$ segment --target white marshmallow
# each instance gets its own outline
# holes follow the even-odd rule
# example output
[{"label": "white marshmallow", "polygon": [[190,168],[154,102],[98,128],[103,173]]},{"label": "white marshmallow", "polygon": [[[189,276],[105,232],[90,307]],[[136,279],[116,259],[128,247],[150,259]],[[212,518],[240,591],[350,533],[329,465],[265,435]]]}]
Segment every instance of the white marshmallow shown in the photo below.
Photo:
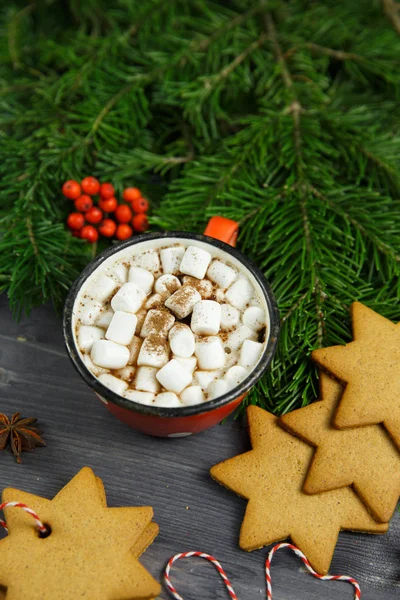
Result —
[{"label": "white marshmallow", "polygon": [[127,345],[131,342],[134,335],[137,323],[137,318],[135,314],[116,310],[114,314],[111,322],[105,334],[106,339],[123,345]]},{"label": "white marshmallow", "polygon": [[160,308],[164,303],[165,298],[162,295],[158,294],[153,294],[151,295],[150,295],[145,304],[145,309],[148,310],[155,308]]},{"label": "white marshmallow", "polygon": [[155,397],[154,393],[140,391],[129,389],[123,394],[126,399],[142,404],[147,405],[152,405]]},{"label": "white marshmallow", "polygon": [[250,369],[254,367],[258,362],[260,358],[264,348],[264,344],[255,341],[249,340],[244,340],[243,344],[240,352],[239,365]]},{"label": "white marshmallow", "polygon": [[115,393],[121,395],[125,392],[128,387],[128,384],[120,379],[110,374],[101,374],[98,378],[100,382],[111,390]]},{"label": "white marshmallow", "polygon": [[129,383],[129,384],[133,382],[136,370],[136,368],[132,366],[127,366],[123,368],[115,371],[114,370],[114,375],[120,379],[121,379]]},{"label": "white marshmallow", "polygon": [[168,274],[175,274],[179,273],[179,267],[185,252],[184,246],[171,246],[173,247],[165,248],[160,250],[160,254],[162,266],[163,273]]},{"label": "white marshmallow", "polygon": [[186,274],[183,278],[183,284],[188,285],[195,288],[200,294],[202,299],[207,299],[211,297],[213,293],[214,289],[213,288],[213,284],[207,279],[203,279],[199,280]]},{"label": "white marshmallow", "polygon": [[129,365],[133,365],[137,364],[137,360],[140,350],[142,343],[142,339],[136,336],[134,336],[128,348],[130,353],[130,354],[128,362]]},{"label": "white marshmallow", "polygon": [[194,373],[193,378],[193,382],[204,390],[208,387],[211,382],[215,380],[220,373],[219,371],[203,371],[199,370]]},{"label": "white marshmallow", "polygon": [[162,337],[152,334],[145,338],[139,352],[137,362],[138,366],[144,366],[157,367],[159,368],[168,363],[169,357],[169,349],[167,343]]},{"label": "white marshmallow", "polygon": [[141,330],[144,322],[147,315],[147,311],[148,310],[142,309],[135,313],[137,318],[137,323],[135,331],[135,335],[140,335]]},{"label": "white marshmallow", "polygon": [[191,319],[191,328],[194,333],[200,335],[214,335],[218,333],[220,328],[221,314],[221,306],[217,302],[210,300],[202,300],[194,306]]},{"label": "white marshmallow", "polygon": [[193,405],[199,404],[205,401],[204,394],[202,388],[199,386],[189,386],[182,392],[180,397],[183,404],[188,406]]},{"label": "white marshmallow", "polygon": [[93,344],[91,351],[91,358],[94,363],[99,366],[111,369],[119,369],[125,367],[129,359],[129,351],[126,347],[109,340],[99,340]]},{"label": "white marshmallow", "polygon": [[225,364],[224,369],[226,370],[238,363],[238,353],[236,352],[226,352],[227,347],[223,349],[225,349]]},{"label": "white marshmallow", "polygon": [[80,310],[79,318],[82,324],[87,325],[94,325],[99,316],[103,310],[103,304],[99,302],[95,301],[87,301],[84,305]]},{"label": "white marshmallow", "polygon": [[156,376],[157,379],[166,390],[176,392],[174,393],[179,393],[192,382],[192,374],[184,369],[184,368],[179,362],[174,359],[172,359],[159,370]]},{"label": "white marshmallow", "polygon": [[243,310],[249,302],[252,296],[253,292],[253,288],[249,280],[244,277],[240,277],[230,286],[225,295],[228,302],[240,310]]},{"label": "white marshmallow", "polygon": [[164,407],[169,408],[178,407],[182,406],[180,401],[176,394],[172,392],[165,392],[157,395],[154,401],[154,405],[160,407]]},{"label": "white marshmallow", "polygon": [[225,294],[223,290],[219,288],[217,288],[215,292],[215,299],[218,303],[223,304],[221,303],[225,302]]},{"label": "white marshmallow", "polygon": [[223,378],[228,382],[229,390],[237,386],[246,378],[249,373],[244,367],[237,365],[230,367]]},{"label": "white marshmallow", "polygon": [[178,278],[171,274],[164,274],[157,279],[154,286],[155,292],[161,294],[165,294],[169,296],[175,292],[175,291],[181,287],[181,283]]},{"label": "white marshmallow", "polygon": [[152,290],[154,282],[154,275],[149,271],[143,268],[132,266],[129,271],[129,282],[135,283],[139,287],[144,291],[147,296]]},{"label": "white marshmallow", "polygon": [[99,316],[96,321],[97,326],[102,328],[107,329],[112,319],[114,312],[111,308],[109,310],[102,312]]},{"label": "white marshmallow", "polygon": [[103,302],[111,296],[115,291],[118,286],[117,282],[112,278],[103,273],[97,277],[97,278],[93,284],[92,283],[86,293],[89,296],[95,300]]},{"label": "white marshmallow", "polygon": [[78,339],[78,345],[81,351],[86,352],[90,351],[94,342],[104,338],[104,330],[98,327],[81,325],[79,328]]},{"label": "white marshmallow", "polygon": [[188,286],[183,286],[168,298],[165,302],[165,306],[171,310],[177,317],[182,319],[188,316],[192,311],[194,306],[197,302],[201,301],[201,297],[198,291],[192,287]]},{"label": "white marshmallow", "polygon": [[94,364],[89,354],[82,355],[82,359],[87,369],[93,374],[97,377],[101,374],[103,373],[107,373],[107,370]]},{"label": "white marshmallow", "polygon": [[120,263],[117,263],[106,269],[106,274],[122,284],[126,283],[128,279],[128,268],[124,265]]},{"label": "white marshmallow", "polygon": [[152,367],[142,366],[137,369],[135,384],[136,389],[140,391],[156,393],[160,390],[160,386],[156,378],[156,376],[158,369]]},{"label": "white marshmallow", "polygon": [[209,400],[219,397],[223,395],[229,391],[229,384],[223,379],[219,380],[216,380],[210,383],[207,389],[207,396]]},{"label": "white marshmallow", "polygon": [[188,358],[179,357],[174,355],[173,358],[177,360],[184,368],[184,369],[193,373],[193,372],[197,365],[197,361],[196,357],[192,356]]},{"label": "white marshmallow", "polygon": [[251,329],[245,325],[240,325],[237,329],[230,333],[226,342],[225,346],[229,348],[234,351],[239,349],[244,341],[247,339],[257,340],[257,334]]},{"label": "white marshmallow", "polygon": [[195,246],[189,246],[186,250],[180,265],[180,271],[185,274],[190,275],[199,279],[203,279],[205,275],[212,257],[207,251]]},{"label": "white marshmallow", "polygon": [[225,353],[220,338],[216,336],[211,336],[200,339],[196,343],[195,352],[198,362],[199,368],[203,370],[213,370],[222,368],[225,363]]},{"label": "white marshmallow", "polygon": [[216,283],[220,288],[225,289],[229,287],[237,277],[237,272],[223,262],[218,260],[214,260],[211,264],[208,269],[207,274],[210,280]]},{"label": "white marshmallow", "polygon": [[260,307],[255,306],[251,306],[246,309],[243,315],[242,320],[244,324],[255,331],[259,331],[266,323],[264,310]]},{"label": "white marshmallow", "polygon": [[148,249],[138,254],[133,257],[132,262],[133,266],[137,266],[152,272],[154,275],[160,271],[160,260],[158,252],[156,249]]},{"label": "white marshmallow", "polygon": [[162,337],[166,337],[169,331],[173,325],[175,321],[175,317],[165,310],[161,310],[151,309],[147,314],[142,327],[140,334],[141,337],[146,337],[151,334],[158,335]]},{"label": "white marshmallow", "polygon": [[111,300],[111,306],[114,311],[121,311],[135,313],[140,309],[146,297],[146,295],[144,291],[134,283],[130,282],[124,284]]},{"label": "white marshmallow", "polygon": [[182,323],[176,323],[169,332],[169,343],[172,351],[174,355],[184,358],[188,358],[192,356],[194,352],[195,348],[195,339],[192,330],[186,325]]},{"label": "white marshmallow", "polygon": [[229,304],[221,304],[221,323],[220,325],[222,330],[227,330],[232,329],[238,325],[240,318],[240,314],[238,310]]}]

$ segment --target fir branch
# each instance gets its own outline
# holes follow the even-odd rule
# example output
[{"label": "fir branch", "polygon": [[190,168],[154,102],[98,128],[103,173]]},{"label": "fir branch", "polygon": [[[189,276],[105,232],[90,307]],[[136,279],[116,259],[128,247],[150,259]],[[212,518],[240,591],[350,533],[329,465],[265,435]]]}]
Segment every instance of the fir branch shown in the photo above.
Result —
[{"label": "fir branch", "polygon": [[[349,307],[355,298],[398,321],[400,198],[400,121],[397,108],[400,89],[400,38],[395,34],[397,9],[395,2],[306,3],[302,0],[219,3],[211,0],[189,3],[185,0],[143,0],[141,4],[116,1],[112,6],[102,2],[47,4],[44,11],[14,5],[0,18],[6,35],[0,38],[1,137],[0,152],[0,290],[7,291],[15,316],[50,298],[59,307],[70,284],[96,248],[72,238],[62,224],[71,205],[59,195],[63,180],[91,174],[114,181],[118,195],[126,185],[137,185],[152,203],[151,222],[157,227],[201,231],[210,215],[221,214],[240,222],[239,248],[259,265],[271,283],[282,315],[279,347],[270,369],[246,399],[281,413],[315,399],[317,374],[308,357],[314,347],[346,342],[351,338]],[[384,12],[389,7],[393,28]]]},{"label": "fir branch", "polygon": [[303,168],[303,160],[301,130],[301,114],[304,110],[293,90],[293,80],[280,46],[274,22],[271,14],[267,14],[265,19],[267,31],[273,47],[277,62],[280,67],[283,81],[293,100],[292,101],[286,112],[292,116],[293,123],[294,146],[296,157],[296,167],[298,179],[296,185],[298,185],[301,193],[299,202],[304,232],[305,248],[312,266],[311,273],[312,281],[311,283],[315,299],[315,307],[317,322],[317,346],[321,348],[323,344],[324,324],[324,313],[322,309],[322,305],[326,295],[322,288],[314,251],[311,239],[310,220],[307,204],[308,196],[308,189],[309,185],[306,179]]},{"label": "fir branch", "polygon": [[315,187],[311,186],[311,189],[315,196],[319,198],[329,205],[330,208],[345,219],[349,223],[355,227],[362,235],[363,238],[371,241],[379,250],[381,252],[397,263],[400,263],[400,253],[397,252],[394,247],[387,243],[382,238],[360,222],[356,217],[352,216],[350,211],[342,208],[338,202],[335,202],[327,196],[318,191]]},{"label": "fir branch", "polygon": [[193,40],[189,46],[188,51],[198,51],[205,52],[212,43],[225,33],[241,25],[246,22],[246,20],[256,15],[264,9],[265,2],[261,1],[246,12],[237,15],[222,25],[219,29],[215,30],[212,34],[205,38],[200,40]]},{"label": "fir branch", "polygon": [[39,250],[35,237],[32,226],[32,222],[30,217],[26,217],[26,225],[28,233],[28,237],[32,246],[34,253],[37,258],[39,257]]},{"label": "fir branch", "polygon": [[20,21],[34,10],[36,6],[36,2],[32,2],[34,3],[29,4],[22,9],[15,13],[11,19],[8,28],[8,41],[9,51],[12,62],[13,68],[16,70],[21,68],[17,43],[18,32]]},{"label": "fir branch", "polygon": [[257,40],[256,40],[247,47],[229,64],[225,67],[218,73],[210,77],[206,77],[204,80],[204,86],[208,94],[213,89],[219,85],[233,73],[237,67],[243,63],[254,51],[262,46],[266,42],[267,37],[263,32]]},{"label": "fir branch", "polygon": [[296,46],[286,51],[284,55],[285,60],[289,58],[300,49],[305,48],[309,49],[314,52],[333,58],[340,61],[353,60],[358,62],[365,63],[366,61],[364,57],[354,53],[334,49],[310,42],[306,42]]}]

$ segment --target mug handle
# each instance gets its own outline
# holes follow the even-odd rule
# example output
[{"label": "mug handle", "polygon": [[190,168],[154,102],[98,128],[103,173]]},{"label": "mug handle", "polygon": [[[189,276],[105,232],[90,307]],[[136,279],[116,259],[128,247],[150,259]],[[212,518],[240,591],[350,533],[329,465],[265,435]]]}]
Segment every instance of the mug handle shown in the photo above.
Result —
[{"label": "mug handle", "polygon": [[214,216],[210,218],[210,219],[204,231],[204,234],[210,237],[217,239],[235,247],[238,235],[239,229],[239,224],[235,221],[226,218],[221,216]]}]

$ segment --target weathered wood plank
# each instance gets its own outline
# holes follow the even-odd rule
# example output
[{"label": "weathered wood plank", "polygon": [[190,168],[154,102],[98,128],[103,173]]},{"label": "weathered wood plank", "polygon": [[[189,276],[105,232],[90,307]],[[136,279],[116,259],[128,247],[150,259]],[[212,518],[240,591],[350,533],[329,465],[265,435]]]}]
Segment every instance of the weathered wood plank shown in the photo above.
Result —
[{"label": "weathered wood plank", "polygon": [[[168,440],[152,438],[134,432],[111,416],[80,379],[67,358],[63,345],[60,322],[48,306],[34,311],[30,317],[17,324],[11,320],[5,297],[0,299],[0,411],[8,413],[19,410],[26,416],[37,416],[43,428],[48,447],[23,456],[23,465],[17,465],[9,453],[0,453],[0,487],[13,486],[52,498],[83,465],[90,465],[104,481],[110,506],[151,504],[154,508],[156,521],[160,524],[160,534],[141,560],[155,576],[161,576],[162,569],[169,557],[178,552],[188,550],[201,550],[215,555],[226,569],[240,600],[265,598],[264,569],[266,549],[247,554],[238,548],[237,540],[245,502],[212,481],[207,472],[214,463],[249,449],[249,442],[245,427],[239,422],[233,420],[191,438]],[[400,516],[398,512],[386,537],[346,533],[341,534],[332,566],[332,573],[347,573],[359,578],[363,592],[363,600],[395,600],[400,594]],[[353,592],[348,584],[318,582],[303,572],[302,564],[288,552],[282,551],[275,557],[272,569],[274,600],[350,600]],[[180,593],[187,599],[205,600],[225,599],[227,595],[212,566],[199,559],[189,559],[174,566],[172,577]],[[168,598],[165,590],[161,597]]]}]

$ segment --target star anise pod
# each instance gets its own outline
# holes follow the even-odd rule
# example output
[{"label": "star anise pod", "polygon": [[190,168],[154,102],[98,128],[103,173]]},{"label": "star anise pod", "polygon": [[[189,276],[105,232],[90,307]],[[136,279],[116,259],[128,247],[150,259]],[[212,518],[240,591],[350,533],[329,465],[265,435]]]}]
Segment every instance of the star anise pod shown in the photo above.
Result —
[{"label": "star anise pod", "polygon": [[20,456],[22,451],[30,451],[37,447],[46,445],[44,441],[41,437],[42,432],[38,428],[34,426],[37,421],[37,418],[23,418],[17,411],[10,419],[4,414],[0,413],[0,451],[5,449],[9,443],[13,453],[16,457],[18,463],[22,463]]}]

